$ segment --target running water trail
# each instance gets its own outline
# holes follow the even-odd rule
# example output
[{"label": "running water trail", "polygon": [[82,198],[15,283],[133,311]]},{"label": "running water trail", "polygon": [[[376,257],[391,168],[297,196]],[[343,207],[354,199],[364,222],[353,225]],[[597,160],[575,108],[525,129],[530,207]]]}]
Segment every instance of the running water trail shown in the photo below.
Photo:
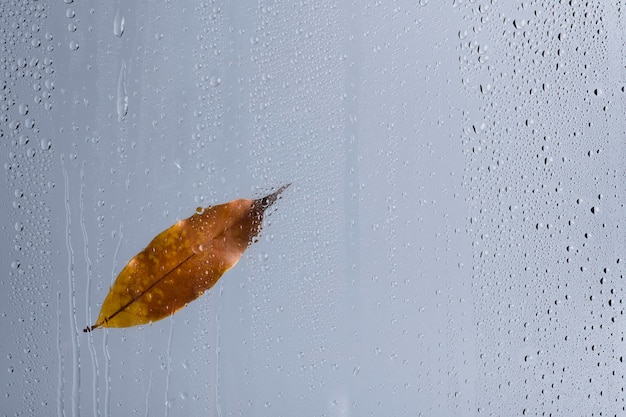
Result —
[{"label": "running water trail", "polygon": [[220,349],[221,351],[220,342],[220,328],[221,330],[220,321],[219,311],[216,315],[216,384],[215,388],[216,402],[217,417],[222,417],[220,401],[219,390],[219,386],[220,368],[219,364],[220,360]]},{"label": "running water trail", "polygon": [[[89,256],[89,243],[85,219],[84,199],[85,179],[85,170],[86,162],[84,161],[81,168],[80,175],[81,180],[79,204],[80,210],[80,223],[83,239],[83,249],[86,265],[86,281],[87,281],[85,293],[85,323],[91,323],[91,313],[90,298],[92,277],[92,263]],[[92,416],[100,416],[100,411],[98,407],[99,402],[98,389],[98,379],[99,373],[98,360],[92,334],[88,334],[88,347],[91,355],[92,375],[93,409]]]},{"label": "running water trail", "polygon": [[170,318],[170,330],[167,351],[167,371],[166,378],[165,401],[165,417],[169,416],[169,411],[171,404],[169,400],[170,392],[170,388],[172,369],[172,345],[173,339],[174,319],[172,315]]},{"label": "running water trail", "polygon": [[[70,325],[71,334],[69,336],[72,343],[72,375],[71,404],[72,416],[76,417],[80,416],[80,381],[79,332],[79,328],[77,327],[76,312],[74,261],[74,254],[71,239],[71,212],[69,194],[69,180],[67,171],[65,165],[65,155],[61,154],[61,164],[64,181],[64,201],[66,213],[66,247],[68,255],[68,301]],[[65,415],[63,404],[62,398],[59,410],[61,415]],[[63,356],[61,352],[61,364],[60,371],[64,373],[63,362]],[[61,395],[63,395],[63,388],[61,388]],[[61,327],[59,323],[59,336]]]}]

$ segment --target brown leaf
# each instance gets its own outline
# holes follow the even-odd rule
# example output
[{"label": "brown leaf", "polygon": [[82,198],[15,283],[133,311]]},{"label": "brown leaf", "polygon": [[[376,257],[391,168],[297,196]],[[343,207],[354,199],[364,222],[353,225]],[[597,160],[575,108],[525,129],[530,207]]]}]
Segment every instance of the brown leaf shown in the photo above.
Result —
[{"label": "brown leaf", "polygon": [[132,258],[118,276],[104,301],[96,324],[84,329],[85,333],[101,327],[127,327],[154,322],[173,314],[197,298],[214,285],[223,274],[237,263],[243,253],[260,231],[264,213],[290,184],[286,184],[274,193],[258,200],[240,199],[199,210],[189,218],[181,220],[155,237],[145,249]]}]

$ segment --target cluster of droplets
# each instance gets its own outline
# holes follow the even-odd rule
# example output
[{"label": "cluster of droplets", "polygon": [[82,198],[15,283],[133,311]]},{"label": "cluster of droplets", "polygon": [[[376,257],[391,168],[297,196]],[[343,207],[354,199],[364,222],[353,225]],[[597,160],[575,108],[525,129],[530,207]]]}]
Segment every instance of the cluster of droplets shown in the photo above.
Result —
[{"label": "cluster of droplets", "polygon": [[67,20],[67,30],[70,34],[69,39],[68,46],[71,51],[76,51],[80,48],[80,44],[77,39],[78,35],[79,24],[79,20],[77,17],[76,11],[72,5],[75,0],[64,0],[64,2],[67,6],[65,13],[65,17]]},{"label": "cluster of droplets", "polygon": [[[202,2],[194,10],[199,17],[201,25],[196,35],[197,48],[193,50],[194,64],[193,70],[196,79],[195,88],[198,93],[191,108],[194,124],[194,128],[191,137],[190,155],[193,166],[201,172],[204,181],[209,181],[213,178],[222,183],[226,183],[225,170],[222,159],[207,160],[205,156],[215,153],[210,149],[214,149],[218,152],[227,152],[236,147],[232,141],[231,134],[225,134],[224,117],[225,104],[224,100],[225,92],[223,86],[225,75],[222,70],[226,67],[227,52],[223,49],[227,46],[222,34],[225,29],[225,17],[218,2],[213,0]],[[195,198],[199,204],[207,198],[207,190],[202,183],[196,183],[193,188],[198,188]]]},{"label": "cluster of droplets", "polygon": [[[463,5],[469,27],[459,30],[460,67],[464,89],[480,103],[478,113],[466,112],[462,144],[467,161],[464,182],[472,212],[469,219],[474,251],[474,301],[477,308],[478,356],[481,372],[477,408],[484,415],[557,413],[618,414],[624,409],[619,389],[624,372],[620,370],[621,357],[610,340],[620,333],[613,323],[621,313],[621,272],[614,272],[609,265],[620,264],[611,242],[617,241],[621,220],[605,206],[618,207],[622,203],[614,161],[606,151],[614,148],[613,135],[623,136],[611,121],[612,102],[622,94],[620,83],[609,70],[611,54],[604,19],[608,9],[600,2],[523,2],[515,6],[477,0]],[[612,378],[616,383],[597,383]]]},{"label": "cluster of droplets", "polygon": [[[40,25],[18,13],[8,13],[2,16],[4,26],[12,28],[3,32],[0,59],[0,66],[5,75],[0,84],[0,119],[10,135],[21,128],[31,130],[35,128],[34,110],[42,108],[48,111],[52,109],[51,93],[54,88],[53,75],[54,71],[53,64],[50,54],[53,49],[51,33],[45,33],[42,37]],[[28,94],[21,94],[18,90],[26,86]],[[38,10],[43,8],[39,5],[34,9]],[[16,39],[20,34],[22,39]]]},{"label": "cluster of droplets", "polygon": [[51,55],[54,49],[52,33],[45,31],[48,7],[44,3],[12,0],[0,3],[0,72],[4,75],[0,82],[0,152],[4,175],[3,188],[9,192],[3,195],[7,243],[12,242],[5,249],[9,264],[8,279],[4,281],[3,291],[8,292],[9,310],[2,317],[5,327],[12,329],[2,349],[8,360],[9,375],[4,386],[7,398],[13,397],[5,412],[17,415],[37,415],[54,402],[44,387],[51,383],[47,369],[52,360],[45,341],[49,339],[56,305],[51,298],[51,259],[52,255],[51,232],[53,225],[48,195],[56,188],[50,175],[53,153],[52,140],[40,129],[39,121],[49,117],[53,106],[52,93],[54,89],[54,67]]}]

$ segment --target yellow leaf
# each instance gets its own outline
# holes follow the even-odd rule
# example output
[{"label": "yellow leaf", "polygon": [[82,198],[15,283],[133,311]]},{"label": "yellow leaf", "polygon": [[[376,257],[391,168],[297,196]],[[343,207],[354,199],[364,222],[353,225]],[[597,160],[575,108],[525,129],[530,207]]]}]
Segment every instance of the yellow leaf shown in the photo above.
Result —
[{"label": "yellow leaf", "polygon": [[237,263],[243,253],[260,231],[264,212],[290,184],[286,184],[274,193],[258,200],[240,199],[203,209],[198,209],[194,215],[178,222],[155,237],[145,249],[132,258],[118,276],[105,299],[96,323],[84,329],[85,333],[101,327],[127,327],[144,324],[160,320],[176,312],[211,288],[223,274]]}]

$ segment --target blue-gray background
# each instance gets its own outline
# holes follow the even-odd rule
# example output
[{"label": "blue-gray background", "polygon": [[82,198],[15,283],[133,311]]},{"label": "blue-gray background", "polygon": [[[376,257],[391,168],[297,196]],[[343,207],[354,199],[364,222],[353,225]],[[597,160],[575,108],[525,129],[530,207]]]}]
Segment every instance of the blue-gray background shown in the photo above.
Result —
[{"label": "blue-gray background", "polygon": [[[603,2],[390,1],[340,2],[327,1],[189,2],[158,1],[58,2],[12,0],[0,3],[0,122],[2,231],[0,339],[2,415],[114,416],[283,416],[618,415],[624,412],[624,162],[624,7]],[[169,319],[136,328],[81,332],[95,320],[110,284],[124,264],[162,230],[202,206],[262,195],[288,182],[294,183],[266,221],[261,238],[209,293]]]}]

